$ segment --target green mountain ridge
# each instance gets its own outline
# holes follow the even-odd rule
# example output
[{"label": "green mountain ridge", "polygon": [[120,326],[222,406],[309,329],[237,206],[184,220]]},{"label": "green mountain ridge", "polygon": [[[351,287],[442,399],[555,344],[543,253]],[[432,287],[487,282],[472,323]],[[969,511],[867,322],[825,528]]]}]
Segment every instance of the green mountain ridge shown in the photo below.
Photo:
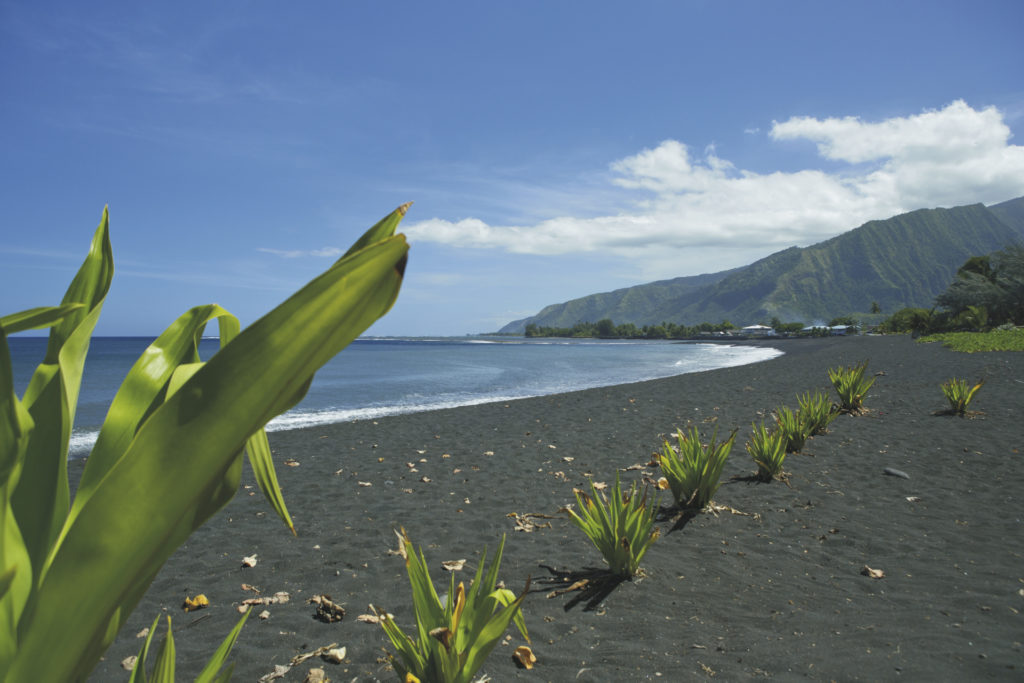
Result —
[{"label": "green mountain ridge", "polygon": [[592,295],[545,307],[536,315],[509,323],[498,332],[505,334],[521,334],[527,324],[560,328],[610,317],[616,324],[655,325],[665,321],[689,325],[728,319],[739,326],[768,321],[773,317],[810,323],[870,310],[874,302],[887,314],[905,307],[931,307],[936,296],[948,287],[958,269],[969,257],[989,253],[1024,240],[1024,196],[988,207],[978,204],[949,208],[921,209],[882,220],[874,220],[833,238],[804,248],[792,247],[770,255],[747,266],[721,272],[664,280]]}]

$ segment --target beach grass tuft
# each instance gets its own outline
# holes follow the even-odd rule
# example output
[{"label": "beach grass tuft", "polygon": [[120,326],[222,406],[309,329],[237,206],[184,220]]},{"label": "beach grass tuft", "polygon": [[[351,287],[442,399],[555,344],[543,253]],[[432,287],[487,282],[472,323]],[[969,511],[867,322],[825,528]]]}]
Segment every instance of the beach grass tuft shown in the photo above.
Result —
[{"label": "beach grass tuft", "polygon": [[969,386],[965,379],[956,378],[952,378],[942,383],[941,388],[943,393],[950,405],[950,412],[954,414],[962,417],[966,415],[968,406],[978,391],[984,384],[986,380],[982,380],[973,386]]},{"label": "beach grass tuft", "polygon": [[762,421],[761,425],[752,424],[752,434],[750,439],[746,444],[746,450],[758,467],[758,478],[764,481],[770,481],[782,473],[782,466],[786,456],[788,439],[781,429],[769,430]]},{"label": "beach grass tuft", "polygon": [[798,412],[800,419],[805,425],[809,437],[826,433],[828,427],[838,414],[838,407],[830,401],[827,395],[819,389],[812,395],[809,391],[797,396],[799,408]]},{"label": "beach grass tuft", "polygon": [[599,493],[591,481],[591,494],[575,491],[578,511],[566,508],[570,518],[588,537],[602,554],[612,574],[628,578],[634,576],[639,569],[639,563],[660,533],[654,526],[654,518],[658,508],[658,499],[648,500],[646,486],[641,497],[634,482],[626,494],[622,491],[618,472],[610,496],[606,497]]},{"label": "beach grass tuft", "polygon": [[809,429],[799,413],[786,406],[781,406],[775,411],[777,429],[783,436],[785,440],[785,452],[790,453],[797,453],[802,450],[809,435]]},{"label": "beach grass tuft", "polygon": [[701,510],[708,506],[720,485],[720,476],[726,460],[733,445],[737,430],[733,430],[729,438],[722,442],[717,442],[717,426],[708,445],[702,445],[697,428],[693,426],[687,434],[678,429],[676,435],[678,444],[676,450],[668,441],[664,442],[663,451],[658,459],[668,486],[671,490],[677,504],[684,508]]},{"label": "beach grass tuft", "polygon": [[855,366],[828,368],[828,375],[840,399],[840,411],[855,414],[865,412],[863,402],[867,392],[874,383],[875,378],[867,379],[864,376],[868,364],[866,360]]},{"label": "beach grass tuft", "polygon": [[456,587],[454,572],[450,575],[448,591],[444,601],[439,597],[433,585],[422,549],[417,553],[404,529],[399,533],[402,552],[411,586],[416,623],[416,640],[407,636],[386,611],[378,612],[379,622],[398,653],[398,657],[392,656],[392,663],[402,679],[446,683],[469,683],[502,637],[510,623],[514,621],[523,637],[530,642],[521,610],[521,605],[529,589],[529,579],[523,592],[518,597],[509,590],[497,587],[497,573],[501,561],[505,540],[504,536],[493,556],[488,571],[484,573],[487,555],[486,548],[469,589],[460,581]]}]

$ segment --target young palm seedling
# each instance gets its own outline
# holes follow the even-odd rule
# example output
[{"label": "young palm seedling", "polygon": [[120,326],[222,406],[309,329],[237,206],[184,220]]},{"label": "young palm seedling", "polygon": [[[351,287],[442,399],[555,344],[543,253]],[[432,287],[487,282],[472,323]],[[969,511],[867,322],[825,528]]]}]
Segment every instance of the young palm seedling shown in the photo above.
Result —
[{"label": "young palm seedling", "polygon": [[799,408],[798,414],[800,419],[804,424],[807,430],[808,436],[814,436],[826,433],[828,427],[838,414],[838,410],[829,400],[826,394],[819,389],[812,395],[809,391],[802,395],[797,396]]},{"label": "young palm seedling", "polygon": [[693,427],[687,435],[681,430],[677,430],[678,452],[666,441],[663,447],[663,452],[659,459],[666,483],[671,490],[677,504],[685,508],[701,510],[708,506],[720,485],[719,481],[724,464],[733,445],[736,434],[735,429],[727,440],[717,444],[717,427],[707,447],[701,444],[697,428]]},{"label": "young palm seedling", "polygon": [[780,428],[770,432],[763,423],[759,426],[752,424],[753,432],[751,438],[746,444],[746,449],[758,467],[758,478],[764,481],[769,481],[782,474],[782,467],[786,454],[787,438]]},{"label": "young palm seedling", "polygon": [[612,574],[628,578],[634,576],[638,570],[640,561],[660,533],[654,526],[654,517],[658,509],[657,499],[648,502],[646,487],[643,496],[639,496],[635,482],[627,493],[622,492],[618,472],[610,498],[606,498],[598,493],[592,481],[590,495],[577,491],[575,495],[579,511],[567,509],[570,518],[590,539],[602,554]]},{"label": "young palm seedling", "polygon": [[809,434],[809,429],[798,413],[793,411],[789,407],[783,406],[776,410],[776,418],[777,430],[785,440],[785,452],[790,453],[797,453],[802,450]]},{"label": "young palm seedling", "polygon": [[969,387],[966,380],[957,378],[951,378],[941,385],[942,391],[950,405],[950,412],[961,417],[965,416],[967,411],[968,406],[975,395],[986,381],[982,380],[972,387]]},{"label": "young palm seedling", "polygon": [[400,542],[411,586],[416,623],[416,640],[407,636],[386,611],[379,612],[380,623],[398,653],[391,661],[404,681],[419,681],[435,683],[470,683],[513,620],[525,639],[529,639],[521,611],[521,605],[529,588],[529,579],[523,592],[517,597],[510,590],[497,587],[497,574],[504,546],[504,536],[485,575],[486,549],[469,589],[461,582],[456,586],[453,572],[450,579],[447,595],[444,602],[438,595],[431,580],[422,548],[417,554],[403,528],[400,535]]},{"label": "young palm seedling", "polygon": [[855,414],[864,412],[863,401],[867,392],[874,382],[875,378],[865,379],[864,374],[867,367],[867,360],[858,365],[850,367],[828,368],[828,375],[840,398],[840,411]]}]

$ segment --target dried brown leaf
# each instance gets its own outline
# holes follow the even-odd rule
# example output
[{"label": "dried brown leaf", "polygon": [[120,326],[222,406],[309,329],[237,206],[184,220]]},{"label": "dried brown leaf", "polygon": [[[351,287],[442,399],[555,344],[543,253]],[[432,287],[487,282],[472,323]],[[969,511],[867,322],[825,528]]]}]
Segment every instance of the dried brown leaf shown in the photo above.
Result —
[{"label": "dried brown leaf", "polygon": [[333,602],[328,594],[315,595],[307,601],[307,605],[311,603],[316,605],[315,618],[326,623],[332,623],[340,621],[344,618],[346,612],[343,607]]},{"label": "dried brown leaf", "polygon": [[883,570],[877,569],[872,568],[865,564],[861,571],[861,574],[869,577],[875,579],[882,579],[885,575]]},{"label": "dried brown leaf", "polygon": [[513,658],[517,665],[528,670],[532,669],[537,661],[536,657],[528,646],[518,646],[513,653]]},{"label": "dried brown leaf", "polygon": [[191,612],[208,607],[210,603],[207,597],[203,594],[200,594],[193,598],[186,597],[181,608],[186,612]]}]

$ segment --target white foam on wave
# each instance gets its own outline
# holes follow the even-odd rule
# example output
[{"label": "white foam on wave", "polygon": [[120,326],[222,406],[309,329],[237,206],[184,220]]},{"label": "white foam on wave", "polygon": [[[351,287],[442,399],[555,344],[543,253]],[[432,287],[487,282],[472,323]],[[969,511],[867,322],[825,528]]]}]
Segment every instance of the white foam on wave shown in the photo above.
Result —
[{"label": "white foam on wave", "polygon": [[[538,388],[518,394],[484,394],[472,396],[462,396],[430,401],[408,401],[394,404],[352,408],[337,408],[313,410],[294,409],[273,419],[266,427],[267,432],[282,431],[391,416],[515,400],[596,388],[610,385],[598,381],[588,382],[567,382]],[[696,344],[715,354],[715,361],[684,358],[676,361],[669,372],[658,372],[630,379],[627,383],[678,376],[689,373],[761,362],[783,355],[783,351],[770,347],[752,347],[712,343]],[[99,432],[74,430],[70,438],[69,457],[73,459],[87,456],[96,442]],[[549,342],[530,342],[541,344],[570,344],[575,342],[553,340]]]}]

